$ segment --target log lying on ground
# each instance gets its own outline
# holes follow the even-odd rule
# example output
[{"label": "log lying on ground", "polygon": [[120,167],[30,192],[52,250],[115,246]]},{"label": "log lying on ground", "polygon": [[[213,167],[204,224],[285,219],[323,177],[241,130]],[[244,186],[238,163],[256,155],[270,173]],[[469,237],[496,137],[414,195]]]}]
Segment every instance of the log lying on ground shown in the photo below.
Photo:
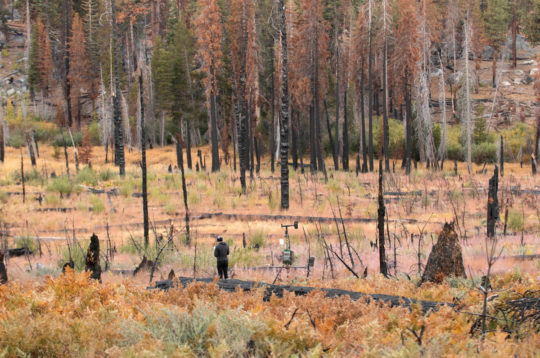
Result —
[{"label": "log lying on ground", "polygon": [[[300,286],[276,285],[261,282],[245,281],[234,279],[219,280],[218,285],[221,290],[232,292],[239,288],[244,291],[250,291],[258,287],[264,287],[266,290],[264,299],[268,300],[272,294],[278,297],[282,297],[285,290],[293,293],[298,296],[303,296],[317,290],[325,293],[326,297],[331,298],[347,296],[354,300],[364,299],[390,305],[390,307],[395,307],[399,306],[409,308],[415,304],[420,304],[424,314],[437,309],[442,305],[453,306],[452,304],[432,301],[423,301],[405,297],[380,294],[369,294],[339,289],[331,289]],[[148,287],[148,289],[156,289],[167,290],[172,287],[178,282],[184,287],[193,282],[211,283],[214,282],[214,278],[198,278],[178,277],[176,281],[169,280],[157,281],[153,287]]]},{"label": "log lying on ground", "polygon": [[33,255],[34,253],[30,248],[26,247],[22,247],[20,248],[13,248],[8,250],[8,256],[11,257],[18,257],[28,255]]}]

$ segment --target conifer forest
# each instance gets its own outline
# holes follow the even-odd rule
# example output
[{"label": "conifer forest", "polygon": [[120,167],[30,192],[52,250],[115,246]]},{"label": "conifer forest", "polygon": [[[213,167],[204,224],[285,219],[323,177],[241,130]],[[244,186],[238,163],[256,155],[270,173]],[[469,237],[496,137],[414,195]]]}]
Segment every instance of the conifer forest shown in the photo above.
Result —
[{"label": "conifer forest", "polygon": [[0,0],[0,357],[540,357],[540,0]]}]

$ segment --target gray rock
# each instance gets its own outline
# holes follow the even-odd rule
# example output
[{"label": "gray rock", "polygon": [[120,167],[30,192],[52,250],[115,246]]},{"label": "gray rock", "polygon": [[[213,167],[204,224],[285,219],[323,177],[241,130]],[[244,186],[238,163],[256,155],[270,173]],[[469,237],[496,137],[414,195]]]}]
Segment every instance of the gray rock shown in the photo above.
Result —
[{"label": "gray rock", "polygon": [[527,75],[521,80],[522,84],[528,85],[536,81],[535,80],[535,79],[529,75]]},{"label": "gray rock", "polygon": [[15,90],[12,88],[11,88],[7,90],[7,95],[10,96],[14,94],[15,94]]}]

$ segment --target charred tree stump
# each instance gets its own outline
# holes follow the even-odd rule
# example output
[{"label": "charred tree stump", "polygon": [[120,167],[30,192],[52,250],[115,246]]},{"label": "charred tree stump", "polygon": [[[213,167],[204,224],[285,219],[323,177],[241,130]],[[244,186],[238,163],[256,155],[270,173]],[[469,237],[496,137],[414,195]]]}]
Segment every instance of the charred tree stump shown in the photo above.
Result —
[{"label": "charred tree stump", "polygon": [[8,280],[7,271],[4,261],[4,255],[1,251],[0,254],[0,284],[4,284],[7,283]]},{"label": "charred tree stump", "polygon": [[453,223],[445,223],[442,231],[439,235],[437,242],[433,247],[428,259],[426,267],[421,279],[420,284],[430,281],[429,282],[441,283],[444,278],[452,276],[457,277],[466,277],[463,261],[462,252],[459,242],[458,236],[455,231]]},{"label": "charred tree stump", "polygon": [[531,155],[531,161],[532,171],[532,175],[536,175],[537,171],[537,166],[536,159],[534,155]]},{"label": "charred tree stump", "polygon": [[499,218],[498,190],[498,169],[496,165],[493,176],[489,181],[487,212],[487,233],[488,237],[495,237],[495,226],[496,222]]},{"label": "charred tree stump", "polygon": [[101,283],[101,272],[100,261],[99,252],[100,254],[99,241],[98,236],[93,233],[90,239],[90,244],[88,248],[86,259],[85,271],[90,271],[91,273],[90,278],[97,280]]},{"label": "charred tree stump", "polygon": [[378,239],[379,253],[380,273],[386,277],[388,275],[386,259],[385,248],[385,239],[384,235],[385,225],[385,216],[386,212],[385,208],[383,192],[383,168],[382,159],[379,159],[379,182],[378,205]]}]

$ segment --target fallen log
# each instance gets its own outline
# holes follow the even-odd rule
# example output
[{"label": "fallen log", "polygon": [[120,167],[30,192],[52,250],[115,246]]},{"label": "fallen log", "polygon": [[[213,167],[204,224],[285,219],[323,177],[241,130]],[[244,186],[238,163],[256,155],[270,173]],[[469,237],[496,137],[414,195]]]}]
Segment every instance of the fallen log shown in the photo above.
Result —
[{"label": "fallen log", "polygon": [[[225,280],[219,280],[217,283],[220,289],[229,292],[233,292],[239,289],[248,292],[260,287],[265,287],[265,293],[264,300],[269,300],[272,295],[279,297],[283,297],[284,291],[291,292],[298,296],[303,296],[317,290],[325,293],[326,298],[332,298],[344,296],[348,296],[352,300],[357,300],[364,299],[370,302],[378,302],[383,304],[387,304],[391,307],[397,307],[399,306],[409,308],[416,304],[420,304],[422,308],[422,312],[426,314],[431,311],[437,310],[441,306],[453,306],[453,304],[433,301],[424,301],[406,297],[380,294],[369,294],[339,289],[332,289],[300,286],[276,285],[261,282],[245,281],[234,279],[229,279]],[[178,277],[177,280],[169,280],[157,281],[153,287],[146,288],[151,289],[167,290],[175,286],[175,282],[179,282],[184,287],[193,282],[200,282],[208,284],[215,282],[213,278],[198,278]]]},{"label": "fallen log", "polygon": [[33,255],[34,253],[30,248],[26,247],[22,247],[20,248],[16,248],[8,249],[8,256],[11,257],[17,257],[29,255]]}]

